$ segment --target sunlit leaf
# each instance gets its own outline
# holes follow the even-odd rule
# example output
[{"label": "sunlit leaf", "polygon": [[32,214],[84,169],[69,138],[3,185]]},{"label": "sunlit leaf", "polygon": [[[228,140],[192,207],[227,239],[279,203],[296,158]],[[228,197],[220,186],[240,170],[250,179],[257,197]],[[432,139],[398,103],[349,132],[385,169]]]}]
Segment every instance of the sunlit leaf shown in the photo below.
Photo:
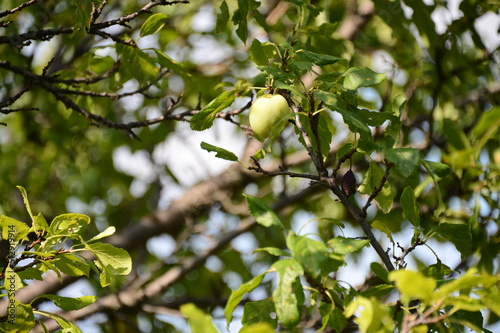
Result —
[{"label": "sunlit leaf", "polygon": [[227,302],[224,310],[224,314],[226,319],[227,325],[229,325],[232,319],[232,315],[234,311],[241,301],[244,295],[248,293],[260,285],[260,284],[268,272],[265,272],[261,274],[248,281],[240,285],[238,289],[232,291]]},{"label": "sunlit leaf", "polygon": [[274,263],[272,267],[278,273],[279,279],[278,285],[273,293],[273,301],[275,305],[277,317],[286,327],[294,327],[300,320],[302,311],[301,310],[304,300],[303,288],[298,277],[303,274],[303,270],[299,263],[292,259],[285,259]]},{"label": "sunlit leaf", "polygon": [[369,244],[371,242],[367,239],[355,239],[349,238],[338,236],[328,241],[328,246],[332,247],[336,253],[345,254],[353,253],[358,251]]},{"label": "sunlit leaf", "polygon": [[354,301],[350,302],[344,312],[344,316],[348,318],[352,316],[359,311],[359,315],[355,317],[355,321],[359,326],[359,331],[362,333],[390,333],[394,332],[395,325],[390,315],[389,308],[381,303],[375,298],[366,298],[361,296],[357,296]]},{"label": "sunlit leaf", "polygon": [[345,78],[344,79],[344,88],[351,90],[356,90],[360,87],[366,87],[377,84],[381,82],[385,79],[385,74],[379,74],[375,72],[368,68],[362,68],[350,67],[344,74]]},{"label": "sunlit leaf", "polygon": [[140,32],[140,36],[142,37],[154,34],[160,30],[163,27],[168,16],[162,13],[157,13],[152,15],[145,21],[141,27]]},{"label": "sunlit leaf", "polygon": [[408,305],[409,302],[414,299],[418,299],[426,304],[429,304],[433,297],[434,291],[436,289],[437,283],[434,279],[426,277],[421,273],[408,270],[399,270],[397,271],[393,271],[389,273],[389,280],[394,282],[401,295],[404,304]]},{"label": "sunlit leaf", "polygon": [[87,242],[90,242],[98,240],[103,238],[108,237],[112,235],[116,232],[116,228],[113,226],[109,226],[103,231],[97,235],[88,240]]},{"label": "sunlit leaf", "polygon": [[258,198],[251,196],[247,194],[244,194],[247,204],[249,210],[252,215],[258,223],[266,227],[275,226],[281,229],[285,229],[281,221],[275,212],[262,200]]},{"label": "sunlit leaf", "polygon": [[334,257],[324,243],[312,239],[308,237],[291,234],[287,238],[287,244],[291,251],[293,258],[299,262],[309,274],[315,278],[323,274],[327,274],[337,270],[343,263],[342,257]]},{"label": "sunlit leaf", "polygon": [[105,287],[110,284],[116,278],[115,275],[126,275],[130,273],[132,266],[130,255],[124,250],[120,248],[117,248],[110,244],[98,243],[93,243],[89,244],[86,244],[86,248],[97,257],[96,264],[102,272],[101,271],[100,278],[101,286]]},{"label": "sunlit leaf", "polygon": [[211,127],[216,116],[220,112],[231,105],[234,101],[239,90],[232,90],[224,92],[217,97],[208,104],[192,117],[190,124],[192,130],[201,131],[205,130]]},{"label": "sunlit leaf", "polygon": [[284,250],[272,247],[266,247],[264,248],[258,248],[253,251],[256,252],[265,252],[271,254],[269,255],[278,256],[290,256],[292,255],[288,252]]},{"label": "sunlit leaf", "polygon": [[53,301],[55,305],[65,311],[72,311],[81,309],[94,303],[99,297],[91,295],[90,296],[72,297],[65,297],[57,295],[49,294],[41,294],[43,295],[38,295],[35,299],[45,298]]},{"label": "sunlit leaf", "polygon": [[19,241],[23,239],[27,236],[29,232],[29,228],[26,223],[19,221],[4,215],[0,215],[0,224],[2,239],[8,240]]},{"label": "sunlit leaf", "polygon": [[192,303],[191,303],[181,305],[180,310],[183,315],[186,316],[188,322],[192,333],[217,333],[218,331],[213,324],[211,316],[203,311],[197,307]]},{"label": "sunlit leaf", "polygon": [[447,164],[425,160],[426,161],[422,161],[429,167],[429,170],[437,176],[441,178],[446,177],[449,173],[450,175],[450,168]]},{"label": "sunlit leaf", "polygon": [[216,153],[216,157],[226,160],[233,161],[238,161],[238,157],[233,153],[227,150],[220,147],[214,146],[205,142],[201,142],[201,145],[200,143],[201,148],[208,151],[209,152],[214,152]]}]

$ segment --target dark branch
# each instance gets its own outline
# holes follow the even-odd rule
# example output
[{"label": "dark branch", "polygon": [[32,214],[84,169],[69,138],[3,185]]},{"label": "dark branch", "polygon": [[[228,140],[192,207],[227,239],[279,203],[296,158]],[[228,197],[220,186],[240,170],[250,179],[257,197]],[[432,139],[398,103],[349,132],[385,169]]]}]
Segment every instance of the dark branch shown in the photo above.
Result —
[{"label": "dark branch", "polygon": [[0,18],[10,15],[27,7],[36,3],[40,1],[41,0],[30,0],[20,5],[19,6],[9,10],[4,11],[0,13]]}]

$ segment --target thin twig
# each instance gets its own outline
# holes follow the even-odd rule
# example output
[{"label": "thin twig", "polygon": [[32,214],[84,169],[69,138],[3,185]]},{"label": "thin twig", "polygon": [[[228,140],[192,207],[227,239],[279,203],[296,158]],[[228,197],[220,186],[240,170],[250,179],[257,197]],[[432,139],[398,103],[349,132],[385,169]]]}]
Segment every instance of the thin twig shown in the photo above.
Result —
[{"label": "thin twig", "polygon": [[262,168],[258,162],[254,157],[251,157],[254,162],[256,165],[255,167],[251,166],[248,167],[249,170],[252,170],[272,177],[279,176],[288,176],[294,178],[301,178],[313,180],[317,183],[321,182],[321,177],[316,175],[310,174],[297,173],[285,170],[284,168],[280,166],[278,171],[268,171]]},{"label": "thin twig", "polygon": [[391,169],[393,167],[393,163],[386,161],[385,160],[386,169],[384,175],[381,180],[378,186],[376,187],[367,200],[367,201],[362,210],[363,217],[364,216],[366,216],[367,212],[367,210],[371,204],[372,202],[382,190],[386,183]]},{"label": "thin twig", "polygon": [[297,106],[293,103],[292,103],[291,107],[295,115],[295,123],[300,132],[305,144],[307,150],[309,155],[311,158],[317,170],[321,170],[321,165],[315,152],[308,134],[303,125],[300,119],[300,111]]},{"label": "thin twig", "polygon": [[377,253],[384,263],[387,269],[391,271],[395,269],[393,264],[389,256],[382,247],[376,238],[371,229],[364,215],[351,203],[347,197],[336,183],[334,178],[329,177],[325,180],[328,185],[328,188],[338,197],[341,202],[361,226],[365,234],[369,239],[371,244]]},{"label": "thin twig", "polygon": [[1,12],[0,13],[0,18],[10,15],[27,7],[36,3],[40,1],[41,0],[30,0],[20,5],[19,6],[12,9]]}]

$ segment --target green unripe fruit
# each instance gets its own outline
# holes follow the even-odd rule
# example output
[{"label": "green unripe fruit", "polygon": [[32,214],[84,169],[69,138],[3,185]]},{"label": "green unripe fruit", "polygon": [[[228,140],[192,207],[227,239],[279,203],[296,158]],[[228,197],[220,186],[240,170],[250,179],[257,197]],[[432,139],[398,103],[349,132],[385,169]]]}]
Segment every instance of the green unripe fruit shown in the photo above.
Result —
[{"label": "green unripe fruit", "polygon": [[283,96],[279,95],[266,94],[256,99],[250,109],[249,122],[254,133],[263,138],[268,138],[274,126],[282,126],[283,121],[291,111],[286,100]]}]

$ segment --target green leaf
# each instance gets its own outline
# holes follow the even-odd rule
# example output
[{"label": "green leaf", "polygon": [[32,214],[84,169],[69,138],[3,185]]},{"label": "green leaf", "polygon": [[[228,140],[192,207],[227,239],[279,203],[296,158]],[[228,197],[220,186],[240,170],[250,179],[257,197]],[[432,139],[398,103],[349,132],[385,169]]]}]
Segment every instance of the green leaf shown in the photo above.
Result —
[{"label": "green leaf", "polygon": [[[384,171],[374,162],[370,162],[369,168],[363,180],[363,182],[358,188],[359,192],[364,194],[371,195],[380,184],[383,179],[384,175]],[[381,190],[375,198],[375,200],[379,203],[381,210],[386,214],[391,210],[393,203],[393,199],[392,190],[390,185],[388,181],[385,181],[384,185],[383,185]]]},{"label": "green leaf", "polygon": [[176,61],[172,59],[160,51],[155,49],[155,52],[157,56],[158,63],[161,67],[166,68],[178,74],[190,76],[190,74],[186,72],[186,70]]},{"label": "green leaf", "polygon": [[364,154],[368,156],[369,155],[374,151],[378,152],[382,152],[383,151],[383,147],[371,141],[371,136],[369,141],[368,141],[364,139],[360,139],[357,143],[357,151]]},{"label": "green leaf", "polygon": [[285,228],[281,221],[275,212],[262,200],[258,198],[251,196],[247,194],[244,194],[247,204],[249,210],[252,215],[258,223],[266,227],[275,226],[281,229],[285,229]]},{"label": "green leaf", "polygon": [[33,310],[30,305],[24,304],[18,301],[13,299],[11,304],[9,303],[9,309],[11,309],[10,305],[14,305],[13,313],[16,314],[12,317],[10,316],[6,316],[6,332],[25,333],[31,332],[35,324],[35,320]]},{"label": "green leaf", "polygon": [[386,150],[386,158],[396,166],[396,168],[403,177],[407,178],[416,171],[420,163],[420,154],[418,150],[413,148],[394,148]]},{"label": "green leaf", "polygon": [[433,264],[420,271],[428,277],[434,278],[434,279],[438,280],[442,280],[446,276],[453,273],[453,270],[439,261],[435,264]]},{"label": "green leaf", "polygon": [[108,237],[112,235],[116,232],[116,228],[113,226],[108,226],[105,230],[100,233],[89,240],[86,242],[90,242],[98,240],[103,238]]},{"label": "green leaf", "polygon": [[336,253],[345,254],[353,253],[358,251],[369,244],[371,242],[367,239],[355,239],[349,238],[338,236],[328,241],[328,246],[332,248]]},{"label": "green leaf", "polygon": [[275,307],[273,301],[269,299],[263,299],[263,300],[252,302],[247,302],[244,306],[243,316],[242,319],[242,323],[244,326],[261,323],[266,323],[270,324],[270,326],[275,328],[277,326],[277,322],[276,318],[271,318],[270,314],[275,312]]},{"label": "green leaf", "polygon": [[[495,276],[479,274],[476,267],[473,267],[468,270],[463,275],[456,279],[447,281],[441,285],[435,293],[434,298],[436,301],[441,300],[445,300],[451,294],[455,294],[464,290],[467,291],[473,288],[478,289],[478,287],[489,288],[496,285],[500,280],[500,276]],[[497,290],[498,295],[498,288],[492,288]]]},{"label": "green leaf", "polygon": [[454,121],[450,119],[443,119],[443,132],[446,138],[447,143],[454,147],[454,148],[459,150],[466,149],[470,149],[471,145],[465,134],[460,126]]},{"label": "green leaf", "polygon": [[472,136],[474,140],[478,142],[478,151],[482,149],[482,148],[490,138],[495,137],[496,134],[500,125],[500,107],[496,106],[490,110],[482,113],[479,120],[472,130]]},{"label": "green leaf", "polygon": [[340,147],[336,154],[337,159],[339,159],[343,157],[347,154],[354,150],[356,148],[354,144],[352,143],[347,143]]},{"label": "green leaf", "polygon": [[382,125],[385,121],[395,119],[395,117],[389,113],[387,112],[383,112],[371,111],[367,109],[361,108],[360,107],[357,111],[358,114],[363,118],[367,125],[375,127],[378,126]]},{"label": "green leaf", "polygon": [[90,217],[86,215],[74,213],[67,213],[55,217],[50,225],[50,229],[53,235],[64,234],[80,234],[86,230],[87,226],[90,222]]},{"label": "green leaf", "polygon": [[[9,291],[9,297],[14,296],[14,292],[13,294],[12,291],[16,292],[24,287],[23,283],[18,274],[16,273],[11,265],[6,265],[5,270],[3,281],[3,285],[4,289]],[[14,298],[9,298],[12,299]]]},{"label": "green leaf", "polygon": [[309,51],[302,49],[296,51],[297,54],[301,56],[306,60],[315,64],[319,66],[322,66],[334,64],[345,59],[325,54],[320,54]]},{"label": "green leaf", "polygon": [[330,133],[329,124],[331,124],[331,120],[327,112],[321,112],[313,117],[313,121],[317,121],[317,135],[319,139],[319,143],[314,134],[313,137],[313,143],[315,147],[320,146],[322,155],[324,160],[326,160],[328,156],[330,149],[330,145],[333,137],[331,131]]},{"label": "green leaf", "polygon": [[276,262],[272,265],[271,271],[276,271],[280,279],[291,282],[293,280],[297,277],[304,274],[303,268],[299,262],[294,259],[289,258],[287,259],[283,259]]},{"label": "green leaf", "polygon": [[[458,322],[466,326],[475,332],[483,332],[487,333],[488,331],[483,329],[483,325],[484,319],[482,314],[480,310],[473,311],[475,310],[459,310],[451,315],[450,320]],[[473,303],[477,303],[480,301],[468,298],[468,302]],[[481,310],[485,308],[483,304],[481,304]]]},{"label": "green leaf", "polygon": [[72,311],[81,309],[94,303],[99,297],[93,295],[77,297],[74,298],[70,297],[65,297],[57,295],[49,294],[43,294],[37,296],[33,301],[37,299],[44,298],[48,299],[53,301],[55,305],[65,311]]},{"label": "green leaf", "polygon": [[269,323],[263,322],[261,323],[248,325],[241,328],[238,333],[276,333],[276,330]]},{"label": "green leaf", "polygon": [[387,226],[382,222],[378,220],[374,220],[371,224],[371,227],[385,233],[392,243],[394,243],[391,232]]},{"label": "green leaf", "polygon": [[36,232],[41,231],[48,231],[49,229],[48,223],[46,221],[44,217],[40,212],[35,218],[35,222],[33,224],[31,229]]},{"label": "green leaf", "polygon": [[359,331],[362,333],[393,333],[394,331],[395,325],[390,313],[388,306],[383,305],[375,297],[368,298],[360,296],[357,296],[354,301],[350,302],[344,311],[344,315],[347,319],[358,312],[358,314],[354,320],[359,326]]},{"label": "green leaf", "polygon": [[290,85],[286,84],[279,80],[275,80],[274,82],[274,86],[279,89],[282,89],[290,91],[293,95],[297,96],[300,100],[305,100],[307,99],[305,95],[297,88],[293,85]]},{"label": "green leaf", "polygon": [[[433,182],[434,182],[436,194],[438,201],[438,207],[434,211],[434,216],[438,217],[442,213],[446,210],[446,206],[444,203],[440,188],[439,186],[437,177],[443,177],[447,176],[450,172],[450,167],[447,165],[442,163],[427,161],[423,160],[422,164],[428,173],[431,177]],[[422,183],[420,186],[424,185]]]},{"label": "green leaf", "polygon": [[237,25],[236,32],[237,35],[243,43],[247,43],[246,42],[248,35],[248,27],[247,18],[249,9],[249,5],[248,0],[238,0],[238,9],[234,13],[232,18],[233,24]]},{"label": "green leaf", "polygon": [[323,318],[322,322],[322,326],[318,332],[323,332],[327,325],[334,329],[340,333],[347,323],[347,320],[340,309],[336,307],[331,303],[322,303],[319,309],[320,313]]},{"label": "green leaf", "polygon": [[235,101],[236,94],[241,90],[235,89],[234,90],[226,91],[219,95],[201,110],[192,117],[190,124],[191,129],[197,131],[202,131],[211,127],[216,116],[220,112],[231,105]]},{"label": "green leaf", "polygon": [[[27,193],[25,189],[21,186],[16,186],[22,194],[23,202],[30,216],[33,223],[36,223],[36,220],[32,212],[29,202]],[[38,230],[37,228],[36,230]]]},{"label": "green leaf", "polygon": [[324,217],[317,217],[319,218],[315,218],[312,220],[310,221],[325,221],[331,223],[336,226],[342,229],[343,228],[345,228],[345,224],[341,221],[337,219]]},{"label": "green leaf", "polygon": [[249,53],[252,60],[257,66],[266,66],[269,64],[269,60],[267,56],[266,52],[260,41],[256,39],[254,39],[249,49]]},{"label": "green leaf", "polygon": [[188,304],[184,304],[180,306],[180,310],[182,314],[186,317],[191,329],[191,333],[218,333],[217,329],[214,327],[211,316],[207,314],[193,304],[189,302]]},{"label": "green leaf", "polygon": [[140,36],[142,37],[154,34],[160,30],[163,27],[168,16],[162,13],[157,13],[152,15],[145,21],[141,27],[140,32]]},{"label": "green leaf", "polygon": [[226,30],[227,29],[227,25],[229,21],[229,9],[227,4],[226,1],[223,1],[220,6],[220,12],[217,16],[216,25],[215,29],[216,33],[219,33]]},{"label": "green leaf", "polygon": [[366,87],[377,84],[381,82],[385,79],[385,74],[378,74],[368,68],[362,68],[350,67],[344,74],[344,81],[343,85],[345,89],[352,90],[356,90],[360,87]]},{"label": "green leaf", "polygon": [[158,60],[151,55],[134,46],[124,45],[119,43],[116,47],[116,51],[120,56],[119,60],[123,63],[129,64],[124,66],[119,75],[124,75],[124,80],[134,78],[144,84],[147,82],[156,82],[158,78],[159,70],[156,66]]},{"label": "green leaf", "polygon": [[368,141],[372,141],[371,131],[360,115],[355,112],[345,110],[338,108],[334,110],[342,115],[344,121],[348,126],[351,131],[360,135],[361,139]]},{"label": "green leaf", "polygon": [[301,310],[304,300],[304,295],[302,286],[298,277],[304,273],[301,265],[296,261],[292,259],[285,259],[274,263],[272,267],[278,274],[279,278],[279,281],[277,286],[273,293],[273,301],[275,305],[277,317],[281,322],[284,325],[291,328],[297,325],[300,321],[302,311]]},{"label": "green leaf", "polygon": [[224,313],[228,327],[232,319],[232,314],[242,299],[245,294],[250,292],[260,285],[260,284],[268,272],[267,271],[255,277],[249,281],[241,285],[237,290],[233,290],[230,295],[225,308]]},{"label": "green leaf", "polygon": [[265,150],[263,149],[259,149],[252,157],[257,160],[259,160],[265,158],[266,154]]},{"label": "green leaf", "polygon": [[100,278],[101,286],[105,287],[105,286],[109,285],[114,278],[114,275],[126,275],[130,273],[132,264],[130,256],[126,251],[120,248],[117,248],[110,244],[96,243],[86,244],[85,247],[97,257],[96,264],[101,271]]},{"label": "green leaf", "polygon": [[466,224],[457,224],[444,222],[439,225],[437,229],[437,233],[444,238],[452,242],[461,254],[462,259],[466,258],[471,254],[472,248],[472,237],[470,225]]},{"label": "green leaf", "polygon": [[[0,223],[1,233],[2,239],[9,240],[13,240],[17,242],[25,239],[29,232],[29,227],[23,222],[14,219],[4,215],[0,215]],[[15,246],[15,244],[11,244],[11,246]]]},{"label": "green leaf", "polygon": [[50,261],[53,265],[63,273],[70,276],[89,276],[90,268],[88,264],[82,261],[73,255],[67,254],[58,254],[54,259]]},{"label": "green leaf", "polygon": [[395,289],[396,288],[392,285],[388,285],[382,284],[381,285],[377,285],[366,290],[361,292],[360,293],[361,296],[371,298],[369,297],[374,297],[378,299],[380,299]]},{"label": "green leaf", "polygon": [[370,265],[370,267],[373,272],[377,276],[383,280],[383,281],[388,283],[389,282],[388,275],[389,273],[385,267],[383,267],[380,263],[376,262],[372,262]]},{"label": "green leaf", "polygon": [[396,95],[391,105],[391,110],[392,114],[398,118],[402,115],[403,112],[407,102],[407,98],[406,97],[403,93],[398,93],[400,94]]},{"label": "green leaf", "polygon": [[342,265],[344,264],[342,256],[334,256],[328,249],[324,243],[311,239],[305,236],[300,236],[292,234],[287,237],[286,243],[292,253],[293,258],[302,265],[302,266],[312,277],[316,278],[321,275],[325,275],[335,271]]},{"label": "green leaf", "polygon": [[284,250],[273,247],[266,247],[264,248],[258,248],[253,251],[254,253],[257,252],[266,252],[274,256],[281,256],[290,257],[291,255],[290,253]]},{"label": "green leaf", "polygon": [[42,314],[47,317],[54,319],[60,327],[61,328],[60,332],[63,333],[82,333],[82,332],[75,324],[61,316],[48,312],[40,310],[37,310],[37,313]]},{"label": "green leaf", "polygon": [[401,295],[402,302],[407,306],[411,300],[418,299],[427,305],[431,303],[437,284],[436,280],[426,277],[421,273],[408,270],[399,270],[389,272],[389,280],[394,282]]},{"label": "green leaf", "polygon": [[92,0],[72,0],[71,3],[75,10],[73,14],[73,23],[74,29],[71,37],[80,38],[84,37],[86,35],[87,31],[90,27],[91,20],[92,4]]},{"label": "green leaf", "polygon": [[415,227],[418,227],[420,224],[420,213],[419,208],[416,201],[413,189],[410,185],[404,189],[400,199],[406,219]]},{"label": "green leaf", "polygon": [[92,71],[99,75],[101,75],[112,69],[116,64],[112,57],[108,56],[103,57],[95,55],[94,55],[92,59],[91,58],[90,68]]},{"label": "green leaf", "polygon": [[331,93],[319,90],[315,90],[313,93],[314,97],[324,102],[332,111],[336,111],[342,115],[344,121],[352,132],[359,133],[362,139],[369,141],[372,141],[371,130],[361,116],[361,115],[354,111],[349,111],[345,109],[345,108],[339,100],[337,96]]},{"label": "green leaf", "polygon": [[450,175],[450,167],[446,164],[438,162],[434,162],[426,160],[425,160],[423,161],[422,161],[429,169],[433,174],[441,178],[446,177],[449,173]]},{"label": "green leaf", "polygon": [[216,157],[226,160],[233,161],[238,161],[238,157],[233,153],[220,147],[214,146],[205,142],[201,142],[200,147],[201,145],[201,148],[209,152],[214,152],[216,153]]}]

